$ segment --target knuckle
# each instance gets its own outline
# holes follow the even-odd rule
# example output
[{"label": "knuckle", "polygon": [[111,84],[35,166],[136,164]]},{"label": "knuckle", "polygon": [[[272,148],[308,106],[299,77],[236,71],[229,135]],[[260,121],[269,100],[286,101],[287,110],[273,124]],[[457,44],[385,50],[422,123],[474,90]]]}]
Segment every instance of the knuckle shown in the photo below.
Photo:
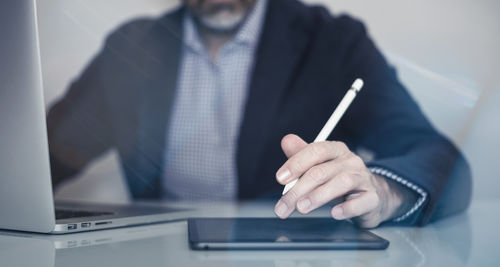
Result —
[{"label": "knuckle", "polygon": [[325,182],[327,176],[327,172],[326,171],[323,167],[315,166],[308,171],[307,176],[313,183],[317,184],[321,184]]},{"label": "knuckle", "polygon": [[353,179],[352,178],[349,174],[345,173],[342,173],[338,175],[338,182],[341,187],[342,185],[342,188],[349,189],[353,187],[354,183]]},{"label": "knuckle", "polygon": [[340,151],[344,151],[345,152],[350,151],[346,144],[344,142],[336,141],[333,143],[336,149]]},{"label": "knuckle", "polygon": [[331,197],[326,190],[316,190],[314,193],[310,194],[309,198],[310,198],[312,204],[316,206],[317,206],[328,201]]},{"label": "knuckle", "polygon": [[295,175],[300,174],[303,167],[303,165],[300,160],[294,158],[288,161],[290,162],[287,163],[287,167],[289,171],[290,171],[292,175]]},{"label": "knuckle", "polygon": [[282,197],[282,200],[290,206],[290,205],[295,203],[299,196],[298,195],[296,191],[292,189],[286,194]]},{"label": "knuckle", "polygon": [[353,153],[352,154],[352,155],[350,159],[350,160],[354,166],[364,166],[364,161],[357,155]]},{"label": "knuckle", "polygon": [[312,143],[314,144],[310,144],[310,151],[313,157],[320,158],[325,158],[326,156],[326,152],[327,152],[324,147],[321,143]]}]

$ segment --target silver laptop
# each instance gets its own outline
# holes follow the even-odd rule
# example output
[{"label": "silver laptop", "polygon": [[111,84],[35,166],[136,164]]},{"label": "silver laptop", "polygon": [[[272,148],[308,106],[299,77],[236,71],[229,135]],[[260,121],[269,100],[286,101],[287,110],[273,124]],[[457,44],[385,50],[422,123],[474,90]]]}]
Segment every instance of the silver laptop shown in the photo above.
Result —
[{"label": "silver laptop", "polygon": [[25,233],[0,230],[0,257],[2,266],[50,267],[59,266],[118,266],[122,267],[131,266],[137,267],[139,262],[144,266],[184,266],[183,262],[187,261],[195,264],[186,264],[190,266],[199,264],[201,260],[189,259],[190,252],[186,244],[186,230],[187,226],[185,222],[166,224],[161,224],[122,229],[116,229],[68,235],[52,235]]},{"label": "silver laptop", "polygon": [[140,205],[123,206],[113,205],[88,205],[69,203],[58,203],[54,206],[50,169],[40,62],[35,0],[0,0],[0,152],[0,229],[27,231],[43,233],[60,233],[77,232],[182,219],[190,215],[189,210],[173,207],[164,207]]}]

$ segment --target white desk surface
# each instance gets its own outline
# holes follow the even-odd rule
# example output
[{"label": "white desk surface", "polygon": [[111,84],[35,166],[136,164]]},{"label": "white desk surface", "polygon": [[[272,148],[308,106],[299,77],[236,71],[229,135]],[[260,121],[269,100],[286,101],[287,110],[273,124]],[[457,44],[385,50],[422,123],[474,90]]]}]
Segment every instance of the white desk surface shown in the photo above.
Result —
[{"label": "white desk surface", "polygon": [[[499,214],[500,200],[475,201],[466,213],[451,217],[429,225],[423,228],[409,227],[383,227],[372,231],[390,241],[389,249],[379,251],[193,251],[188,248],[187,235],[187,223],[183,221],[135,227],[58,236],[54,236],[4,231],[0,233],[0,266],[33,266],[42,267],[65,266],[135,266],[147,267],[160,266],[279,266],[422,266],[500,266],[500,218]],[[273,216],[272,208],[273,203],[245,203],[237,205],[208,205],[199,216]],[[313,214],[321,216],[327,214],[327,209]]]}]

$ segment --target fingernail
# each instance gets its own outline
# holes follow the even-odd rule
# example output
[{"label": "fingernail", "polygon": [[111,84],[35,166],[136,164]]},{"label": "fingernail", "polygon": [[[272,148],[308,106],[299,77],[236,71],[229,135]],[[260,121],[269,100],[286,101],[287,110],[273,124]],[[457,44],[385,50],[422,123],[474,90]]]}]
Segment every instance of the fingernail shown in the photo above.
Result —
[{"label": "fingernail", "polygon": [[343,215],[343,211],[342,207],[337,206],[333,208],[331,213],[334,218],[337,219],[342,219]]},{"label": "fingernail", "polygon": [[287,169],[283,170],[282,170],[278,172],[277,177],[277,178],[279,182],[284,182],[289,176],[290,178],[291,172]]},{"label": "fingernail", "polygon": [[309,198],[306,198],[301,200],[297,203],[297,207],[300,211],[304,212],[307,211],[311,204],[311,200],[310,202]]},{"label": "fingernail", "polygon": [[285,202],[279,201],[275,208],[275,213],[280,217],[284,217],[288,209],[288,208]]}]

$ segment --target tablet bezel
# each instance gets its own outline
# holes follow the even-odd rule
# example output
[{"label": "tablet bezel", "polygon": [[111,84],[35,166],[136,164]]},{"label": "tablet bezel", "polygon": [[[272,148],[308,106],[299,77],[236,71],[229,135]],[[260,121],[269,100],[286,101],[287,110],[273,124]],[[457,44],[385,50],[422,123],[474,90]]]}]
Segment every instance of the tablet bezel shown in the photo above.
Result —
[{"label": "tablet bezel", "polygon": [[[303,241],[283,242],[275,241],[271,242],[265,241],[235,242],[207,240],[202,240],[198,232],[199,230],[198,224],[206,220],[259,220],[266,219],[275,220],[275,218],[250,218],[188,218],[188,239],[190,248],[194,250],[381,250],[386,249],[389,245],[389,241],[367,230],[361,229],[356,229],[374,238],[372,240],[360,239],[354,242],[352,241],[340,240],[333,238],[327,241],[317,241],[313,240]],[[331,218],[305,218],[300,219],[306,221],[312,219],[326,219],[331,220]]]}]

